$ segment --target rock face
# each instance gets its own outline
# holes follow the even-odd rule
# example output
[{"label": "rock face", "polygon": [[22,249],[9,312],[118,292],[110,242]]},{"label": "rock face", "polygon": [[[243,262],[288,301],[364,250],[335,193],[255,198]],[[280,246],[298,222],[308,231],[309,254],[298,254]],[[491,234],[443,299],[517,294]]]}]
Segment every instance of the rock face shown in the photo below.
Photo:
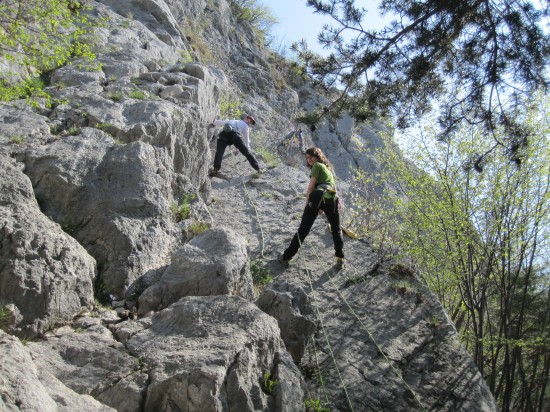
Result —
[{"label": "rock face", "polygon": [[22,337],[31,337],[44,332],[53,325],[69,321],[93,304],[94,299],[92,285],[96,275],[94,259],[86,252],[84,248],[62,230],[60,226],[49,219],[42,213],[36,201],[31,183],[16,164],[8,158],[0,156],[0,268],[0,300],[7,306],[4,318],[0,320],[4,330]]},{"label": "rock face", "polygon": [[[214,411],[231,410],[249,411],[260,410],[294,410],[288,405],[277,405],[275,393],[283,391],[279,397],[300,401],[303,397],[301,375],[284,348],[276,321],[242,298],[229,296],[213,296],[209,297],[186,297],[141,323],[143,329],[130,325],[132,335],[126,343],[130,353],[140,357],[148,366],[150,379],[144,411],[163,410]],[[285,380],[286,386],[263,386],[264,376],[268,376],[271,382]]]},{"label": "rock face", "polygon": [[254,300],[254,294],[252,280],[249,269],[249,260],[245,242],[243,238],[238,236],[231,230],[221,228],[210,230],[194,238],[175,253],[170,264],[163,274],[160,280],[144,291],[139,300],[139,314],[145,314],[151,311],[158,311],[186,296],[235,295],[250,300]]},{"label": "rock face", "polygon": [[0,373],[0,407],[2,411],[34,410],[47,412],[52,411],[89,411],[106,412],[115,410],[99,402],[90,396],[79,394],[69,389],[59,381],[46,369],[42,369],[36,366],[28,351],[17,338],[8,335],[0,330]]},{"label": "rock face", "polygon": [[[270,52],[260,45],[251,26],[233,15],[234,5],[226,0],[91,0],[90,16],[109,23],[97,26],[94,42],[101,69],[89,70],[81,60],[53,71],[50,85],[44,89],[50,100],[4,102],[0,110],[0,410],[81,411],[301,411],[324,408],[334,411],[385,410],[496,411],[494,400],[437,300],[412,276],[405,276],[371,250],[367,241],[345,239],[346,270],[335,271],[333,245],[323,216],[319,216],[299,254],[287,270],[276,262],[277,253],[285,248],[299,225],[309,176],[298,143],[287,139],[298,126],[291,121],[300,109],[307,111],[324,104],[324,98],[299,80],[297,90],[288,87]],[[383,124],[358,125],[346,114],[339,119],[321,122],[314,133],[302,126],[307,145],[319,145],[334,163],[342,197],[349,195],[355,167],[374,174],[380,167],[374,155],[387,129]],[[258,121],[251,131],[251,149],[267,169],[257,175],[242,156],[229,147],[223,160],[222,177],[208,178],[218,131],[208,127],[213,119],[252,113]]]}]

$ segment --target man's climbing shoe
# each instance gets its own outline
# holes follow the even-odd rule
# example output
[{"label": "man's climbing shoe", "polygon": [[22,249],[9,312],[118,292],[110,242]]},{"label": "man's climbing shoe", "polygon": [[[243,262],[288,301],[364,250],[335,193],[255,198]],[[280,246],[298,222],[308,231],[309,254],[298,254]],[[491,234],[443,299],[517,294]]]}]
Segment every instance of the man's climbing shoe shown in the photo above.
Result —
[{"label": "man's climbing shoe", "polygon": [[337,257],[336,260],[336,266],[335,264],[336,270],[340,270],[344,269],[346,265],[345,263],[345,259],[343,258]]},{"label": "man's climbing shoe", "polygon": [[277,261],[280,263],[285,267],[289,267],[289,260],[285,260],[282,253],[279,253],[277,257]]},{"label": "man's climbing shoe", "polygon": [[211,177],[215,177],[219,175],[219,169],[214,168],[209,172],[209,176]]}]

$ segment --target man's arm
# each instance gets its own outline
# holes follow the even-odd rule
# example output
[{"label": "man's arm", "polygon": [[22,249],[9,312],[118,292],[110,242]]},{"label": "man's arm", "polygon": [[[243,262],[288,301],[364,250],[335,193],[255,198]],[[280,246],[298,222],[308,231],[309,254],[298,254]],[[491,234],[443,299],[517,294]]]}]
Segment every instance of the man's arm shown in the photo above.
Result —
[{"label": "man's arm", "polygon": [[249,128],[247,124],[243,131],[243,140],[247,148],[250,148]]},{"label": "man's arm", "polygon": [[217,119],[212,122],[213,125],[214,123],[214,126],[222,126],[230,120],[221,120]]}]

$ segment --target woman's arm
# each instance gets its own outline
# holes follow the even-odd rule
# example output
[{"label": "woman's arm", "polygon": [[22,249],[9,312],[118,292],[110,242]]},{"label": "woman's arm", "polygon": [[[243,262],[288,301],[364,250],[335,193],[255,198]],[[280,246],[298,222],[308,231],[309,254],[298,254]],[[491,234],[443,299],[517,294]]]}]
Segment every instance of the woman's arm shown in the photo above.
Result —
[{"label": "woman's arm", "polygon": [[312,176],[310,179],[306,193],[306,205],[308,204],[309,200],[309,196],[314,189],[315,187],[316,182],[316,178]]}]

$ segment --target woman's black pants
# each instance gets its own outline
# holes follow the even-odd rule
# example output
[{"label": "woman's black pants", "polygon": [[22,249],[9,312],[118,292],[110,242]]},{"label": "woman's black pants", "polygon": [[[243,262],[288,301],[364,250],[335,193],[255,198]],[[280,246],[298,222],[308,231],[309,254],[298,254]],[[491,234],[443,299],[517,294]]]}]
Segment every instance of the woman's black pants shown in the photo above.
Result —
[{"label": "woman's black pants", "polygon": [[308,204],[304,210],[298,231],[294,236],[290,244],[283,254],[283,260],[290,260],[298,251],[304,241],[315,221],[319,213],[319,209],[323,210],[328,219],[331,229],[336,257],[344,258],[343,249],[343,239],[338,208],[338,200],[326,199],[322,199],[324,192],[320,190],[314,190],[310,195]]}]

